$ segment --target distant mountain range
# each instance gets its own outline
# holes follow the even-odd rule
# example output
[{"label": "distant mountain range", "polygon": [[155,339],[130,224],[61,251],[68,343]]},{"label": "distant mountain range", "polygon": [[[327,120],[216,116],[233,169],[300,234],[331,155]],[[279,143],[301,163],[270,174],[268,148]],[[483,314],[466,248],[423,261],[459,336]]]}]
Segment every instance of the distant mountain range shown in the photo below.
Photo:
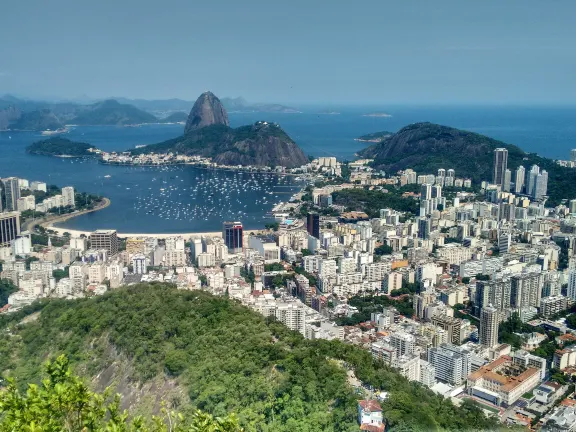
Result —
[{"label": "distant mountain range", "polygon": [[[173,123],[185,121],[194,103],[180,99],[154,100],[118,98],[112,98],[100,101],[93,101],[86,96],[70,101],[60,101],[56,102],[21,99],[10,95],[0,96],[0,130],[28,130],[37,131],[58,129],[67,124],[90,125],[124,125],[150,123]],[[278,104],[249,104],[245,99],[241,98],[223,98],[222,103],[229,112],[255,112],[298,113],[298,109]]]},{"label": "distant mountain range", "polygon": [[77,125],[128,125],[150,123],[158,122],[158,119],[153,115],[145,111],[139,109],[132,105],[119,103],[118,101],[111,99],[80,108],[77,116],[71,120],[71,123]]}]

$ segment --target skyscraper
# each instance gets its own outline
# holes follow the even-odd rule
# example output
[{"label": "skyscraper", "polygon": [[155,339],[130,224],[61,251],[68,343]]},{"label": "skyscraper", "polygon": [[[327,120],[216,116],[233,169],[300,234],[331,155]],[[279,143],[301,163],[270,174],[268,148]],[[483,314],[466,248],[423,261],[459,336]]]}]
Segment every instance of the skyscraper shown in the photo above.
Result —
[{"label": "skyscraper", "polygon": [[315,213],[309,213],[307,217],[307,232],[312,236],[316,238],[320,238],[320,231],[319,214]]},{"label": "skyscraper", "polygon": [[421,191],[420,196],[421,200],[427,200],[431,198],[432,196],[432,185],[426,183],[421,185]]},{"label": "skyscraper", "polygon": [[243,227],[242,223],[238,221],[233,222],[229,221],[223,223],[223,233],[224,241],[229,253],[238,253],[242,252],[243,248]]},{"label": "skyscraper", "polygon": [[526,172],[525,168],[523,166],[519,166],[516,171],[515,174],[515,190],[514,190],[516,194],[522,193],[524,189]]},{"label": "skyscraper", "polygon": [[487,307],[483,308],[481,312],[480,327],[480,343],[484,346],[491,348],[498,344],[498,336],[499,314],[497,309],[490,305]]},{"label": "skyscraper", "polygon": [[430,235],[431,227],[431,219],[428,217],[421,217],[418,221],[418,238],[424,239],[425,240],[429,239]]},{"label": "skyscraper", "polygon": [[9,246],[11,241],[16,239],[20,232],[20,214],[17,212],[6,212],[4,213],[0,213],[0,246]]},{"label": "skyscraper", "polygon": [[535,165],[533,165],[530,170],[527,177],[526,194],[530,196],[534,196],[535,192],[536,185],[536,181],[537,177],[540,172],[540,170],[539,166]]},{"label": "skyscraper", "polygon": [[6,202],[6,210],[13,211],[17,210],[17,202],[20,197],[19,179],[15,177],[10,177],[2,180],[4,187]]},{"label": "skyscraper", "polygon": [[546,170],[542,170],[536,177],[535,182],[533,198],[536,199],[540,199],[544,197],[547,193],[548,174]]},{"label": "skyscraper", "polygon": [[576,269],[573,268],[569,270],[569,277],[567,291],[567,297],[573,300],[574,301],[576,301]]},{"label": "skyscraper", "polygon": [[506,169],[504,174],[504,178],[502,190],[506,192],[510,192],[511,176],[511,171],[508,169]]},{"label": "skyscraper", "polygon": [[504,186],[505,173],[507,169],[508,154],[508,150],[505,148],[498,148],[494,150],[493,184]]},{"label": "skyscraper", "polygon": [[572,162],[576,162],[576,149],[571,149],[570,155],[570,159]]}]

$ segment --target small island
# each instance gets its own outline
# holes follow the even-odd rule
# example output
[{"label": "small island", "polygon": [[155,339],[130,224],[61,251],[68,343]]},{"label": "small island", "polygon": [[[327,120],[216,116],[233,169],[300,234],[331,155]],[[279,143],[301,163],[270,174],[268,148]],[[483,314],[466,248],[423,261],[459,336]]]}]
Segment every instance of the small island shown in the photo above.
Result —
[{"label": "small island", "polygon": [[357,138],[355,138],[355,141],[363,142],[378,143],[387,138],[393,135],[393,133],[391,132],[385,131],[381,131],[363,135]]},{"label": "small island", "polygon": [[60,137],[53,137],[48,139],[36,142],[27,147],[26,151],[31,154],[59,157],[79,158],[82,157],[97,157],[100,151],[92,145],[85,143],[72,141],[68,139]]},{"label": "small island", "polygon": [[321,111],[317,114],[326,115],[338,115],[341,113],[336,111],[324,110],[326,111]]},{"label": "small island", "polygon": [[388,118],[393,116],[387,113],[381,113],[377,112],[375,113],[371,113],[363,114],[364,117],[379,117]]}]

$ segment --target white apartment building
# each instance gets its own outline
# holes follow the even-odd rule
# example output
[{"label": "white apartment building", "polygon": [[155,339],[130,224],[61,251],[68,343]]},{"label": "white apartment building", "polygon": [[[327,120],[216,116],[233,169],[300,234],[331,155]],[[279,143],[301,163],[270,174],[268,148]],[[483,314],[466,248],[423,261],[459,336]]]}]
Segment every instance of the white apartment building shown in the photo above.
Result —
[{"label": "white apartment building", "polygon": [[314,273],[318,272],[320,257],[311,255],[312,256],[307,256],[303,257],[303,266],[305,271],[309,273]]},{"label": "white apartment building", "polygon": [[357,263],[355,259],[353,258],[345,258],[343,257],[339,259],[338,266],[339,273],[343,274],[356,272],[357,270]]},{"label": "white apartment building", "polygon": [[457,264],[461,264],[462,262],[470,260],[472,257],[472,251],[470,248],[464,247],[458,244],[450,243],[438,249],[436,253],[439,259],[447,261],[450,265]]},{"label": "white apartment building", "polygon": [[165,241],[166,251],[184,251],[185,249],[185,241],[183,237],[169,237],[171,238],[166,238]]},{"label": "white apartment building", "polygon": [[418,355],[414,354],[406,354],[398,357],[392,365],[392,367],[396,368],[399,372],[402,375],[411,381],[420,381],[420,359]]},{"label": "white apartment building", "polygon": [[105,279],[106,275],[106,266],[104,262],[96,262],[89,266],[88,276],[89,284],[98,284],[102,283]]},{"label": "white apartment building", "polygon": [[[185,266],[187,261],[186,258],[186,254],[185,250],[177,250],[171,249],[173,250],[166,250],[164,256],[164,260],[165,266],[170,267],[174,267]],[[215,259],[215,255],[211,255]]]},{"label": "white apartment building", "polygon": [[329,278],[335,278],[337,271],[337,264],[335,260],[329,259],[321,259],[318,264],[318,273],[320,277]]},{"label": "white apartment building", "polygon": [[381,262],[371,263],[367,264],[363,267],[366,280],[371,281],[383,281],[387,275],[391,272],[391,261],[379,261]]},{"label": "white apartment building", "polygon": [[211,267],[215,266],[215,257],[214,255],[209,253],[204,252],[197,255],[197,263],[199,268],[207,267]]},{"label": "white apartment building", "polygon": [[135,254],[132,258],[133,273],[136,274],[146,274],[147,272],[147,262],[146,258],[144,254]]},{"label": "white apartment building", "polygon": [[75,207],[75,191],[73,187],[71,186],[67,186],[62,188],[63,206],[68,206]]},{"label": "white apartment building", "polygon": [[573,268],[569,270],[568,286],[567,291],[567,297],[574,301],[576,301],[576,269]]},{"label": "white apartment building", "polygon": [[396,350],[397,356],[401,356],[407,354],[413,354],[416,346],[416,341],[414,335],[400,331],[399,332],[395,332],[390,335],[390,345]]},{"label": "white apartment building", "polygon": [[382,288],[384,292],[389,293],[394,290],[401,289],[403,284],[403,278],[401,273],[397,272],[392,272],[385,276]]},{"label": "white apartment building", "polygon": [[439,346],[431,348],[428,352],[428,362],[435,368],[436,378],[441,381],[456,386],[463,384],[471,371],[471,356],[469,351],[461,347],[448,344],[443,344]]},{"label": "white apartment building", "polygon": [[249,238],[249,247],[255,250],[264,258],[264,262],[267,264],[280,262],[280,248],[276,244],[273,238],[267,237],[250,235]]},{"label": "white apartment building", "polygon": [[87,238],[83,237],[84,238],[78,237],[72,237],[70,240],[70,247],[74,249],[76,249],[82,252],[84,252],[87,248]]}]

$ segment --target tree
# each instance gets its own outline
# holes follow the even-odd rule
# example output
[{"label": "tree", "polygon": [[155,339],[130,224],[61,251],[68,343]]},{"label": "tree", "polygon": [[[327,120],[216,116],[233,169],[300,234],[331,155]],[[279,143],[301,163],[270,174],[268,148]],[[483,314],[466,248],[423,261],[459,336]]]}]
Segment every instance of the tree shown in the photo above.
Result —
[{"label": "tree", "polygon": [[61,354],[54,362],[48,362],[45,367],[46,376],[40,385],[29,384],[25,394],[21,394],[13,380],[9,381],[8,387],[0,393],[0,431],[68,431],[169,432],[205,431],[210,432],[238,432],[243,430],[234,416],[215,418],[208,414],[200,411],[194,412],[188,422],[181,414],[163,408],[161,416],[152,416],[149,420],[139,416],[129,420],[128,412],[120,410],[120,395],[111,397],[109,388],[100,394],[89,390],[79,377],[73,375],[67,357]]},{"label": "tree", "polygon": [[374,250],[374,253],[377,255],[388,255],[393,253],[393,249],[391,246],[385,245],[381,245]]},{"label": "tree", "polygon": [[313,252],[308,249],[305,248],[301,250],[302,255],[303,257],[313,255]]},{"label": "tree", "polygon": [[58,281],[61,280],[60,279],[69,277],[69,266],[66,266],[64,270],[60,269],[53,270],[53,276],[57,282]]},{"label": "tree", "polygon": [[0,307],[4,306],[8,303],[8,299],[9,295],[19,290],[18,289],[15,285],[14,285],[10,279],[0,279]]}]

